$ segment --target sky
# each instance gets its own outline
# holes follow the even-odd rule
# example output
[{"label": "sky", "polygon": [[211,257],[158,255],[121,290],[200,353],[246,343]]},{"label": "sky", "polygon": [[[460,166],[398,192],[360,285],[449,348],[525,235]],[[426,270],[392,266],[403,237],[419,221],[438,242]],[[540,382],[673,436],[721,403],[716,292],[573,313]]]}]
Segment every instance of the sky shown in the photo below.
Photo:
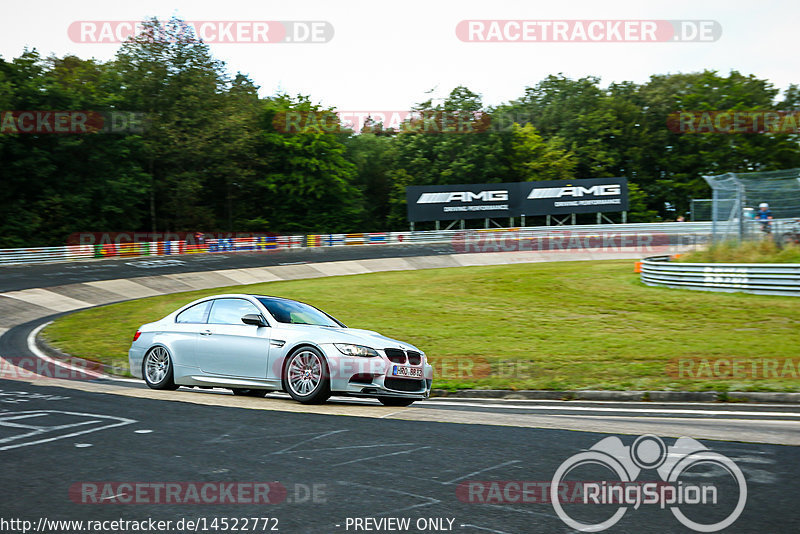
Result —
[{"label": "sky", "polygon": [[[726,75],[731,69],[771,81],[779,90],[800,82],[796,37],[800,3],[795,0],[726,1],[680,0],[627,1],[517,0],[407,0],[403,2],[340,0],[249,1],[233,0],[158,1],[138,0],[132,2],[40,0],[27,2],[0,0],[3,24],[0,36],[0,55],[7,60],[19,56],[25,47],[35,48],[43,55],[74,55],[105,60],[112,58],[120,45],[74,41],[67,32],[72,23],[82,21],[135,21],[154,16],[164,20],[174,15],[189,21],[326,21],[333,30],[333,38],[325,43],[211,43],[212,55],[226,63],[229,71],[247,73],[260,88],[261,97],[281,92],[309,95],[314,101],[342,110],[359,111],[404,110],[431,97],[441,98],[461,84],[482,95],[484,104],[495,105],[523,96],[525,87],[534,85],[550,74],[562,73],[569,77],[598,76],[603,86],[622,81],[646,82],[651,75],[712,69]],[[604,21],[609,20],[716,20],[722,32],[717,40],[709,42],[462,42],[455,33],[458,22],[466,20]]]}]

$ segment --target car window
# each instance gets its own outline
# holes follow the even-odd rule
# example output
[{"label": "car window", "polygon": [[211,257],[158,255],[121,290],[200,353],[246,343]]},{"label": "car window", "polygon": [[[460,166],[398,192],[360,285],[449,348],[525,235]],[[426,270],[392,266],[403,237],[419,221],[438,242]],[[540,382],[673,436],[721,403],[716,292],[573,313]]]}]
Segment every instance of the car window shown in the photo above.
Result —
[{"label": "car window", "polygon": [[241,319],[244,315],[251,314],[261,314],[256,306],[250,302],[242,299],[231,298],[229,299],[215,299],[208,320],[208,324],[230,324],[243,325]]},{"label": "car window", "polygon": [[344,327],[344,325],[332,317],[318,309],[306,304],[294,301],[259,297],[258,299],[267,309],[276,321],[283,323],[294,324],[304,324],[333,327]]},{"label": "car window", "polygon": [[206,313],[210,304],[210,301],[206,301],[194,305],[179,313],[176,318],[176,323],[205,323]]}]

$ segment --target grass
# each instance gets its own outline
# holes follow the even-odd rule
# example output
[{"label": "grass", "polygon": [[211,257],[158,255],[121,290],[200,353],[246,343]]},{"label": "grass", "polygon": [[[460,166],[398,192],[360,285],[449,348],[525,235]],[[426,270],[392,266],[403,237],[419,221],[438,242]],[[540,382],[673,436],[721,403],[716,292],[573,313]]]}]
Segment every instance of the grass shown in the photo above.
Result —
[{"label": "grass", "polygon": [[772,239],[764,239],[756,241],[747,241],[740,243],[736,241],[728,241],[713,245],[708,248],[687,253],[680,256],[676,261],[695,263],[800,263],[800,246],[790,243],[779,248]]},{"label": "grass", "polygon": [[407,271],[277,282],[159,296],[92,309],[62,317],[44,331],[47,341],[71,354],[111,364],[126,365],[131,338],[139,325],[161,318],[178,307],[202,296],[227,292],[249,292],[288,297],[315,304],[351,326],[376,330],[386,335],[413,343],[426,352],[436,368],[435,388],[585,389],[748,390],[800,391],[799,379],[677,379],[667,372],[674,358],[706,358],[796,357],[800,341],[800,299],[742,294],[723,294],[643,286],[633,272],[633,261],[603,262],[568,262]]}]

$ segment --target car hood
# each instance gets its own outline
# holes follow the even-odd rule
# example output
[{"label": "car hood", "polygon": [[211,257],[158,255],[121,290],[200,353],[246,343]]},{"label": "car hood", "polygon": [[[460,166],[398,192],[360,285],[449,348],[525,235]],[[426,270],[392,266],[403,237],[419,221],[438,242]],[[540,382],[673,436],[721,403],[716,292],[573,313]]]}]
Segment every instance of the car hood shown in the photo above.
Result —
[{"label": "car hood", "polygon": [[410,344],[384,336],[377,332],[369,330],[350,328],[336,328],[308,325],[283,325],[275,330],[283,330],[296,336],[301,332],[317,343],[348,343],[367,346],[376,349],[383,349],[389,347],[400,348],[422,352],[417,348]]}]

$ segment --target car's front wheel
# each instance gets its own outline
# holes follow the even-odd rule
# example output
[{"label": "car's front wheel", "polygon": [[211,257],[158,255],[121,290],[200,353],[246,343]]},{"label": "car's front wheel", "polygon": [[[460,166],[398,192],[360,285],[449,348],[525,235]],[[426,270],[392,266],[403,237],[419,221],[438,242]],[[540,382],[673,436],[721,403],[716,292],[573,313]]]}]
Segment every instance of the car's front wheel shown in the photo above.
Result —
[{"label": "car's front wheel", "polygon": [[164,347],[158,346],[151,349],[146,355],[143,361],[143,375],[147,385],[152,389],[167,390],[174,390],[178,388],[173,379],[173,368],[172,359],[168,351]]},{"label": "car's front wheel", "polygon": [[284,371],[284,388],[294,400],[307,404],[315,404],[324,402],[331,396],[328,367],[324,356],[316,349],[312,347],[302,347],[289,356]]},{"label": "car's front wheel", "polygon": [[266,396],[267,390],[254,389],[236,388],[232,388],[232,391],[235,396],[264,397]]},{"label": "car's front wheel", "polygon": [[392,397],[380,397],[379,395],[378,399],[384,406],[403,407],[409,406],[417,400],[412,398]]}]

